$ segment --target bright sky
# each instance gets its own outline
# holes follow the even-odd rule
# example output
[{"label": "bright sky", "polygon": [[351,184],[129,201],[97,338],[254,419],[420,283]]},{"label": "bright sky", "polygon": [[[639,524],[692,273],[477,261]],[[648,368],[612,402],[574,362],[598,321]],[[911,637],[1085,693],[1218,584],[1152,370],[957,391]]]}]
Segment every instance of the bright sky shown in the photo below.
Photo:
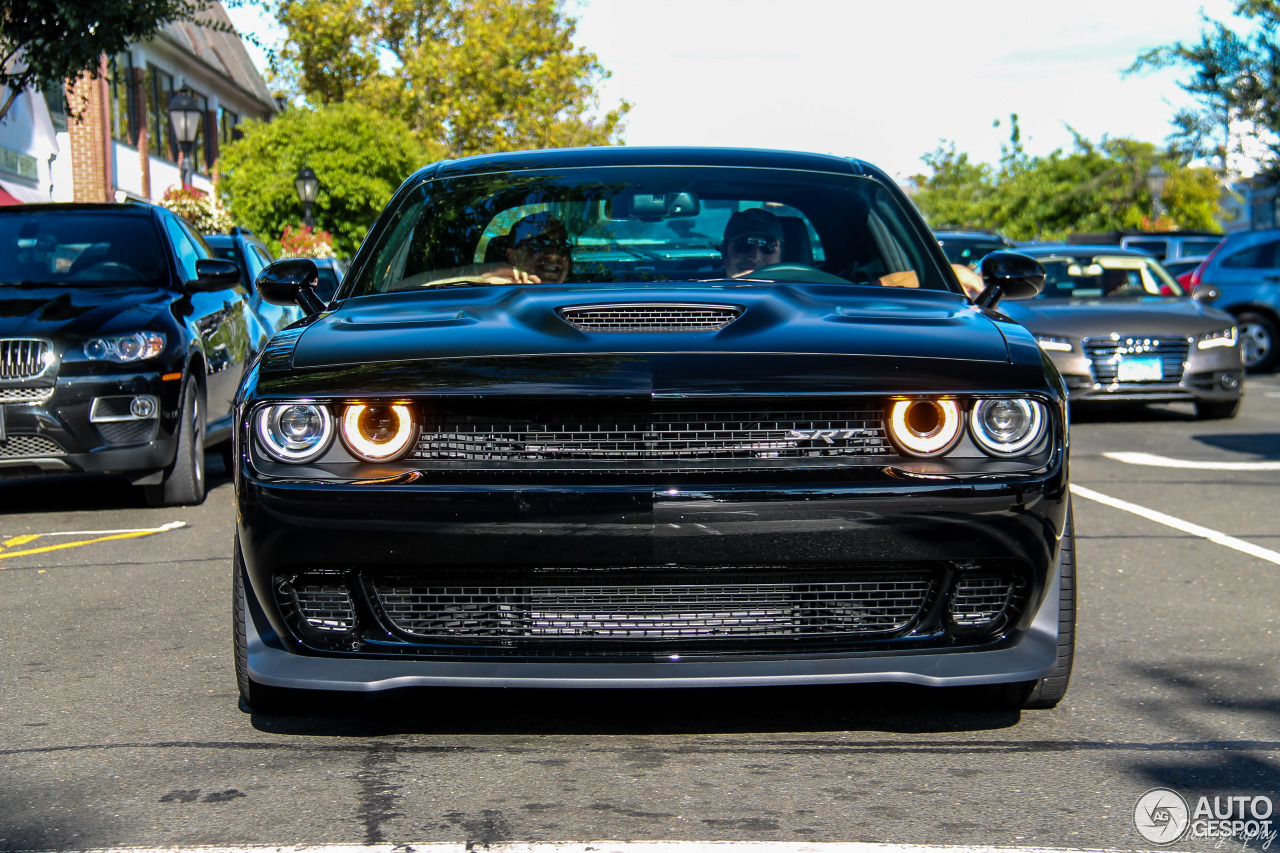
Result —
[{"label": "bright sky", "polygon": [[[1124,76],[1121,71],[1148,48],[1199,38],[1201,9],[1212,19],[1231,21],[1232,0],[1075,0],[1071,3],[1027,0],[568,0],[567,9],[579,21],[576,44],[595,53],[612,76],[602,88],[602,105],[631,101],[624,138],[628,145],[720,145],[801,150],[860,157],[901,178],[927,170],[920,158],[948,139],[974,160],[994,162],[1009,136],[1009,113],[1018,113],[1025,147],[1033,155],[1072,145],[1068,125],[1089,139],[1124,136],[1160,143],[1169,134],[1172,114],[1187,101],[1174,82],[1184,76],[1175,71]],[[237,26],[271,37],[251,7],[228,10]]]}]

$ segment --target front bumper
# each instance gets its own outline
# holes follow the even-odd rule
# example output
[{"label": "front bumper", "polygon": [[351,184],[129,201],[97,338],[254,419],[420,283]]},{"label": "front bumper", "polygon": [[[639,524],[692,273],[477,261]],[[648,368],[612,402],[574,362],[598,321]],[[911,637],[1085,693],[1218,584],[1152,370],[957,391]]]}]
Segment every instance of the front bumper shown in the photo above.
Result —
[{"label": "front bumper", "polygon": [[[257,481],[248,467],[240,472],[238,534],[245,560],[248,667],[252,680],[269,686],[348,691],[369,691],[414,686],[636,687],[777,685],[890,681],[938,686],[1035,680],[1048,674],[1056,661],[1059,618],[1057,559],[1067,506],[1065,464],[1046,474],[998,481],[926,481],[852,485],[829,482],[664,488],[660,485],[571,487],[350,484]],[[514,571],[553,567],[604,573],[624,566],[636,578],[681,568],[732,577],[739,567],[770,567],[780,578],[818,566],[858,572],[927,563],[979,565],[986,560],[1017,564],[1026,580],[1025,605],[1007,631],[967,644],[943,633],[859,644],[711,648],[673,638],[627,650],[581,647],[570,653],[512,650],[508,644],[470,645],[352,642],[348,648],[318,648],[299,634],[278,599],[278,578],[308,571],[346,572],[367,579],[388,571],[427,583],[438,576],[462,577],[479,586]]]}]

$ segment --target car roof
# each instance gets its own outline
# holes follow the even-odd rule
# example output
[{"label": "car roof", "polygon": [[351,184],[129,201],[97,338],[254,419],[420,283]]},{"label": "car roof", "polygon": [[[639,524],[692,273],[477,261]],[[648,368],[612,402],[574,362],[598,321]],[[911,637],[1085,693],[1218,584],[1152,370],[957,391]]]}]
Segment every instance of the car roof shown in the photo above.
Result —
[{"label": "car roof", "polygon": [[1097,255],[1128,256],[1154,259],[1153,255],[1143,250],[1124,248],[1113,245],[1065,244],[1038,244],[1017,247],[1016,251],[1024,254],[1033,255],[1061,254],[1068,255],[1086,254]]},{"label": "car roof", "polygon": [[997,232],[966,230],[936,230],[933,232],[938,238],[947,237],[953,238],[958,237],[978,239],[986,239],[1001,242],[1009,242],[1007,238]]},{"label": "car roof", "polygon": [[555,168],[619,166],[721,166],[771,168],[867,175],[889,180],[881,170],[863,161],[831,155],[775,150],[734,148],[615,146],[553,149],[479,155],[429,164],[417,172],[414,177],[456,177],[464,175]]},{"label": "car roof", "polygon": [[164,210],[156,205],[135,202],[117,203],[98,203],[76,202],[65,203],[51,202],[45,203],[0,206],[0,214],[17,215],[32,213],[54,213],[99,212],[122,215],[152,216],[156,210]]}]

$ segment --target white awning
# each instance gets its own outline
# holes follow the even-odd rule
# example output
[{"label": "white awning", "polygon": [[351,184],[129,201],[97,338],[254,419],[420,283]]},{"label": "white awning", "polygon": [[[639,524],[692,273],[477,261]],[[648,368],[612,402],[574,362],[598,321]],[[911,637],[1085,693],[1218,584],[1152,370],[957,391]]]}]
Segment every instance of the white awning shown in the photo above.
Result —
[{"label": "white awning", "polygon": [[15,181],[0,179],[0,188],[17,200],[23,203],[51,203],[52,198],[36,189]]}]

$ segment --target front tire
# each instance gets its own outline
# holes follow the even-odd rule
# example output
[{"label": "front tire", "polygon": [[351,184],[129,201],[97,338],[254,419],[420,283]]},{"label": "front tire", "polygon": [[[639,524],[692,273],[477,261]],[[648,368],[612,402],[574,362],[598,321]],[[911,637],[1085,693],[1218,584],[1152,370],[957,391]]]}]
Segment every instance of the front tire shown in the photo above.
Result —
[{"label": "front tire", "polygon": [[162,482],[158,485],[144,487],[146,500],[149,506],[173,506],[196,505],[202,503],[206,495],[205,463],[204,454],[205,407],[195,379],[188,379],[185,385],[177,428],[175,457],[170,466],[165,469]]},{"label": "front tire", "polygon": [[295,708],[292,691],[276,688],[253,681],[249,674],[246,622],[248,616],[246,604],[246,572],[238,536],[235,536],[233,547],[233,629],[234,662],[241,707],[246,712],[271,715],[288,713]]},{"label": "front tire", "polygon": [[1244,366],[1248,371],[1258,373],[1271,371],[1275,367],[1280,355],[1277,345],[1280,341],[1280,333],[1275,322],[1264,314],[1252,311],[1245,311],[1238,315],[1237,322],[1241,346],[1241,354]]}]

